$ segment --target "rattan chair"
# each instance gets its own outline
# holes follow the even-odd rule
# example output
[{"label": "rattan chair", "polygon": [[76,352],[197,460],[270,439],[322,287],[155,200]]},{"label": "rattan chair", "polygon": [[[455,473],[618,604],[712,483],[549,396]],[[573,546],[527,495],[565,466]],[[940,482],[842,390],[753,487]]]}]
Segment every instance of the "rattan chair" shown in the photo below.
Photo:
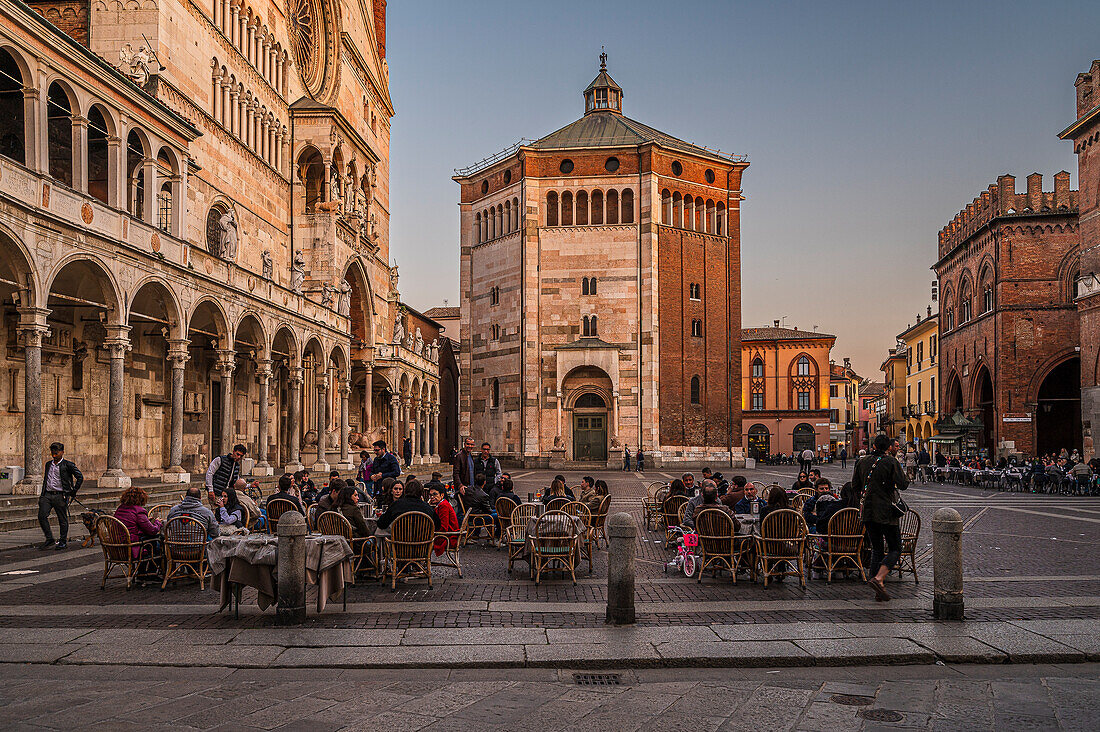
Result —
[{"label": "rattan chair", "polygon": [[515,560],[525,560],[525,552],[527,536],[527,528],[529,521],[539,515],[540,505],[532,503],[522,503],[514,509],[510,517],[509,532],[506,537],[506,544],[508,555],[508,573],[511,574]]},{"label": "rattan chair", "polygon": [[831,574],[841,569],[842,564],[847,564],[849,569],[854,569],[859,572],[861,579],[866,580],[866,574],[861,557],[863,541],[863,529],[857,508],[846,508],[833,515],[828,521],[828,533],[817,537],[817,543],[813,550],[814,560],[811,564],[826,573],[827,582],[831,583]]},{"label": "rattan chair", "polygon": [[141,558],[133,556],[133,550],[141,545],[132,542],[127,527],[118,519],[110,515],[100,515],[95,522],[96,534],[101,544],[104,561],[104,571],[100,589],[105,589],[106,581],[111,571],[116,567],[121,567],[126,581],[126,590],[130,589],[137,574]]},{"label": "rattan chair", "polygon": [[606,533],[606,523],[611,502],[611,495],[604,496],[596,513],[592,515],[592,528],[595,533],[595,539],[596,547],[599,548],[599,540],[603,540],[605,547],[610,547]]},{"label": "rattan chair", "polygon": [[279,519],[284,512],[291,510],[297,511],[298,510],[294,503],[286,499],[278,498],[273,498],[268,500],[266,507],[266,519],[265,528],[267,533],[273,535],[277,535],[277,527]]},{"label": "rattan chair", "polygon": [[806,496],[800,492],[800,493],[790,496],[789,504],[791,509],[801,513],[806,499]]},{"label": "rattan chair", "polygon": [[459,543],[465,545],[480,530],[486,530],[490,544],[494,543],[495,520],[492,514],[478,511],[467,510],[465,501],[460,493],[456,492],[462,514],[462,524],[465,528]]},{"label": "rattan chair", "polygon": [[164,536],[165,573],[161,589],[166,588],[168,581],[182,577],[189,573],[199,580],[200,590],[205,588],[205,578],[209,570],[206,551],[207,537],[206,526],[199,520],[187,515],[171,518],[165,525]]},{"label": "rattan chair", "polygon": [[569,573],[574,585],[576,584],[575,572],[578,531],[573,517],[561,511],[549,511],[538,518],[535,524],[531,552],[536,585],[540,583],[542,571],[560,571]]},{"label": "rattan chair", "polygon": [[258,504],[261,502],[263,496],[262,491],[258,485],[255,486],[249,485],[245,487],[244,492],[253,500]]},{"label": "rattan chair", "polygon": [[676,495],[665,498],[661,506],[661,518],[662,526],[665,532],[665,541],[664,546],[667,550],[671,546],[677,534],[671,528],[679,526],[682,514],[680,510],[683,505],[687,503],[687,498],[681,495]]},{"label": "rattan chair", "polygon": [[316,531],[323,535],[340,536],[347,540],[353,551],[354,556],[353,571],[356,575],[366,568],[373,571],[377,569],[374,557],[374,537],[354,537],[354,528],[347,518],[337,511],[326,511],[320,513],[316,520]]},{"label": "rattan chair", "polygon": [[[921,527],[921,521],[919,515],[911,509],[899,519],[899,527],[901,535],[901,556],[895,567],[900,578],[905,571],[912,573],[915,583],[919,583],[916,566],[915,554]],[[909,566],[905,567],[906,557],[909,561]]]},{"label": "rattan chair", "polygon": [[[464,515],[457,531],[436,531],[433,543],[432,562],[433,566],[450,567],[456,569],[459,577],[462,578],[461,553],[463,546],[462,538],[465,534],[466,522],[468,517]],[[439,555],[435,555],[434,546],[441,539],[445,540],[443,552]],[[502,538],[502,546],[504,541]]]},{"label": "rattan chair", "polygon": [[390,525],[391,535],[386,543],[388,568],[391,578],[391,589],[395,591],[397,579],[404,576],[426,575],[429,589],[432,587],[431,576],[431,557],[435,534],[435,524],[433,519],[425,513],[416,511],[402,514]]},{"label": "rattan chair", "polygon": [[546,506],[546,511],[560,511],[566,505],[572,501],[566,496],[561,497],[556,497],[547,501]]},{"label": "rattan chair", "polygon": [[763,578],[764,587],[768,586],[769,578],[783,576],[797,576],[802,587],[805,588],[805,574],[804,570],[807,527],[804,519],[798,512],[788,509],[782,509],[770,512],[761,524],[760,535],[756,539],[756,548],[758,572]]},{"label": "rattan chair", "polygon": [[515,508],[519,505],[518,501],[512,498],[504,496],[497,497],[494,507],[497,515],[496,519],[498,531],[498,535],[500,539],[499,546],[504,547],[507,543],[508,530],[511,524],[511,515]]},{"label": "rattan chair", "polygon": [[660,512],[660,503],[662,499],[658,497],[659,492],[663,489],[667,490],[667,484],[662,482],[656,482],[650,484],[647,489],[647,493],[646,497],[642,499],[643,512],[646,528],[655,530],[659,528]]},{"label": "rattan chair", "polygon": [[151,522],[160,521],[165,521],[172,507],[170,504],[157,504],[146,509],[149,518]]},{"label": "rattan chair", "polygon": [[589,574],[592,574],[592,555],[595,533],[592,524],[592,518],[590,510],[585,504],[578,501],[568,503],[562,508],[562,512],[581,520],[584,526],[580,541],[580,546],[582,554],[582,559],[587,559],[589,566]]},{"label": "rattan chair", "polygon": [[696,532],[699,538],[700,564],[698,582],[702,581],[703,572],[709,568],[715,571],[724,570],[730,573],[732,581],[736,583],[737,572],[749,553],[748,548],[751,544],[750,537],[737,537],[735,531],[734,519],[726,512],[718,508],[704,508],[697,511],[694,518]]},{"label": "rattan chair", "polygon": [[307,507],[305,518],[308,531],[312,532],[327,533],[325,532],[320,532],[316,522],[319,515],[319,507],[316,503]]}]

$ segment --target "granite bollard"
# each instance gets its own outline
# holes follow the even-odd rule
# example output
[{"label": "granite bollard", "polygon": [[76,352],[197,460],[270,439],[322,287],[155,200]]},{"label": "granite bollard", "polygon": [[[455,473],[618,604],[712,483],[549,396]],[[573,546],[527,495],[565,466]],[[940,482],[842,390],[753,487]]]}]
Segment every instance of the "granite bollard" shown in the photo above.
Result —
[{"label": "granite bollard", "polygon": [[606,623],[616,625],[631,624],[635,623],[635,547],[637,528],[632,517],[627,513],[621,512],[613,515],[608,519],[606,528],[609,543],[608,554],[608,585]]},{"label": "granite bollard", "polygon": [[933,615],[936,620],[962,620],[964,612],[962,558],[962,543],[963,522],[959,513],[953,508],[940,508],[934,514],[932,523],[934,584]]},{"label": "granite bollard", "polygon": [[305,600],[305,586],[306,582],[305,569],[307,528],[303,514],[291,509],[281,515],[278,522],[277,573],[278,601],[276,617],[278,625],[294,625],[303,623],[306,617]]}]

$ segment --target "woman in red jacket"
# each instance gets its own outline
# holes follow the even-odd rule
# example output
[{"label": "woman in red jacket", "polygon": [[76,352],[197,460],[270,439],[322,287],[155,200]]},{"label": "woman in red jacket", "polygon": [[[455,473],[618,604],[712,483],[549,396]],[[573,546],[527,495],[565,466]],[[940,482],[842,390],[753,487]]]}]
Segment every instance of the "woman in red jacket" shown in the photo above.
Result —
[{"label": "woman in red jacket", "polygon": [[[119,506],[113,515],[127,527],[131,542],[138,545],[141,541],[159,536],[163,522],[150,520],[145,508],[148,498],[147,494],[141,487],[131,487],[122,494]],[[134,559],[138,557],[141,547],[135,546],[132,551]]]},{"label": "woman in red jacket", "polygon": [[[455,510],[449,501],[445,497],[445,488],[441,485],[429,488],[429,503],[435,510],[440,522],[442,532],[457,532],[460,528]],[[443,554],[449,543],[451,550],[457,547],[458,539],[457,535],[448,538],[440,537],[436,539],[433,548],[435,555],[439,556]]]}]

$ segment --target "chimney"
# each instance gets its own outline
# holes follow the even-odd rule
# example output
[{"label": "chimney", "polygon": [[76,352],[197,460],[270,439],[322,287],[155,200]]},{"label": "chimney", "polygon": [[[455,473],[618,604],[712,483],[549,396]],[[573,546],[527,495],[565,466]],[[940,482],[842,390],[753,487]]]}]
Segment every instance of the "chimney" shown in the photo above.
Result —
[{"label": "chimney", "polygon": [[850,368],[850,358],[846,356],[843,360],[845,369]]},{"label": "chimney", "polygon": [[932,313],[932,309],[930,305],[928,306],[927,307],[927,317],[931,317]]},{"label": "chimney", "polygon": [[778,328],[780,325],[780,320],[773,320],[773,327]]},{"label": "chimney", "polygon": [[1042,189],[1042,174],[1036,172],[1027,176],[1027,207],[1036,212],[1041,209]]},{"label": "chimney", "polygon": [[999,177],[997,181],[999,189],[1000,204],[1002,212],[1007,213],[1009,208],[1016,208],[1015,197],[1015,179],[1013,175],[1006,174]]},{"label": "chimney", "polygon": [[1054,193],[1053,206],[1056,210],[1063,206],[1070,207],[1070,173],[1064,170],[1057,173],[1054,177]]}]

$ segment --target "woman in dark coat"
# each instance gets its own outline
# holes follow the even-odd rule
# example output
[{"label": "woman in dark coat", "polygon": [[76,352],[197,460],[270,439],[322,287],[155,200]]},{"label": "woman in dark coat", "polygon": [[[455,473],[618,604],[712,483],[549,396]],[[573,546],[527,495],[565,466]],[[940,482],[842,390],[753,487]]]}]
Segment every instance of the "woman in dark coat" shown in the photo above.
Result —
[{"label": "woman in dark coat", "polygon": [[891,600],[884,587],[884,579],[900,558],[901,544],[899,518],[895,513],[893,505],[899,498],[898,490],[906,490],[909,482],[904,469],[894,456],[898,449],[898,442],[883,435],[875,437],[873,453],[860,459],[856,464],[852,482],[853,487],[863,487],[863,497],[861,515],[872,549],[872,556],[868,574],[875,573],[867,579],[875,593],[877,602]]}]

